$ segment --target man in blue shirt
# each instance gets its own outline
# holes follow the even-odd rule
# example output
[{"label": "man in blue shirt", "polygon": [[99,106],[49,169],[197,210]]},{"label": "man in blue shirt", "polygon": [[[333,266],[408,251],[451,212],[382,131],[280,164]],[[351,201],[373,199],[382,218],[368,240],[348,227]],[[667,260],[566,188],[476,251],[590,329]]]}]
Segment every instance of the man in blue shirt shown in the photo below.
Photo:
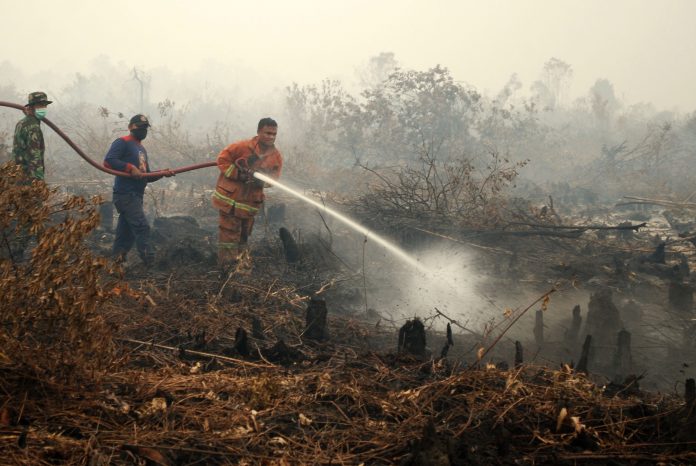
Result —
[{"label": "man in blue shirt", "polygon": [[[132,177],[116,176],[112,199],[119,215],[112,252],[117,261],[124,261],[127,254],[135,242],[139,256],[147,267],[153,264],[154,258],[154,252],[150,239],[150,227],[145,216],[143,205],[143,197],[147,183],[159,180],[162,176],[145,178],[143,174],[151,172],[148,161],[147,152],[142,144],[147,135],[150,125],[147,117],[141,114],[131,117],[128,128],[131,134],[115,139],[104,159],[104,166],[116,170],[130,173]],[[167,169],[164,176],[174,176],[174,172]]]}]

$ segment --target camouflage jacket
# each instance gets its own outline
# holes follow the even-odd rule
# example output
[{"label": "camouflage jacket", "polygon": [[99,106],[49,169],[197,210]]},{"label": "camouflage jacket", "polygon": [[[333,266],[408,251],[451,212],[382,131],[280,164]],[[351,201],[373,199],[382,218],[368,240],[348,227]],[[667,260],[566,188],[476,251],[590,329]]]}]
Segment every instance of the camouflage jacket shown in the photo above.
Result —
[{"label": "camouflage jacket", "polygon": [[16,126],[14,135],[13,152],[15,162],[22,167],[27,175],[35,179],[44,180],[44,155],[45,147],[44,140],[39,120],[34,115],[29,115],[20,121]]}]

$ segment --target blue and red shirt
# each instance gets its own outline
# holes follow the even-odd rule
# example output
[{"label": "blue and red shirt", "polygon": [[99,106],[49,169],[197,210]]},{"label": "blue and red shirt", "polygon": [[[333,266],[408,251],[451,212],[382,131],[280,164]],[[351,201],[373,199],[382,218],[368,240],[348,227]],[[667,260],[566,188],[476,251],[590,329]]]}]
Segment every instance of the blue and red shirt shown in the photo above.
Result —
[{"label": "blue and red shirt", "polygon": [[[127,135],[115,140],[112,144],[104,159],[104,166],[116,170],[130,173],[134,166],[144,173],[148,173],[151,171],[148,162],[147,151],[141,143],[131,135]],[[119,194],[135,193],[143,197],[145,188],[148,182],[155,181],[162,177],[137,179],[119,176],[116,176],[112,193]]]}]

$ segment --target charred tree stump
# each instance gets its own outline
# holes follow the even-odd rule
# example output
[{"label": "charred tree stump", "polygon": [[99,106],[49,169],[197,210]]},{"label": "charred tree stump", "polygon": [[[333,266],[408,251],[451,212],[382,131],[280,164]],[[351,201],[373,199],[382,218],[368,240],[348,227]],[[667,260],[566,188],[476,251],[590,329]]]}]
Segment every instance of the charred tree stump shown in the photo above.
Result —
[{"label": "charred tree stump", "polygon": [[535,325],[533,331],[536,344],[539,348],[543,345],[544,341],[544,329],[543,310],[537,310],[535,316]]},{"label": "charred tree stump", "polygon": [[696,413],[694,412],[696,407],[696,380],[692,378],[686,379],[685,390],[685,400],[687,409],[689,410],[690,416],[694,416]]},{"label": "charred tree stump", "polygon": [[103,229],[110,232],[113,230],[113,203],[109,201],[106,201],[99,205],[100,227]]},{"label": "charred tree stump", "polygon": [[[634,238],[635,234],[634,230],[629,228],[626,228],[618,230],[618,235],[621,240],[625,241],[629,241]],[[628,221],[624,222],[623,222],[618,225],[620,227],[630,227],[632,224],[632,222]]]},{"label": "charred tree stump", "polygon": [[685,254],[681,253],[680,252],[678,258],[679,256],[678,272],[681,277],[685,279],[686,278],[690,276],[690,267],[688,262],[688,258]]},{"label": "charred tree stump", "polygon": [[631,337],[631,333],[623,329],[617,334],[617,349],[614,358],[613,364],[614,378],[617,383],[620,383],[624,381],[632,371]]},{"label": "charred tree stump", "polygon": [[447,325],[446,332],[447,340],[441,351],[440,358],[444,359],[447,356],[450,346],[453,346],[453,339],[452,334],[451,325],[449,322]]},{"label": "charred tree stump", "polygon": [[327,314],[327,309],[325,301],[320,298],[313,297],[308,304],[306,311],[306,326],[303,335],[311,340],[318,341],[322,341],[328,339]]},{"label": "charred tree stump", "polygon": [[193,336],[189,330],[187,333],[189,339],[194,339],[190,345],[189,349],[198,350],[202,350],[206,349],[208,341],[206,338],[206,331],[202,330],[194,335]]},{"label": "charred tree stump", "polygon": [[589,301],[586,322],[586,328],[587,334],[592,335],[596,344],[602,346],[612,346],[615,341],[615,336],[624,326],[621,319],[619,310],[612,300],[611,290],[607,288],[599,291],[591,296]]},{"label": "charred tree stump", "polygon": [[692,321],[690,325],[685,326],[682,332],[682,344],[683,348],[687,351],[692,351],[696,350],[696,321]]},{"label": "charred tree stump", "polygon": [[407,353],[419,356],[426,356],[426,337],[424,325],[420,319],[416,318],[408,321],[399,329],[398,350],[399,353]]},{"label": "charred tree stump", "polygon": [[279,339],[274,346],[266,350],[265,358],[269,361],[279,363],[283,365],[290,365],[294,363],[300,362],[306,359],[305,355],[300,351],[287,345],[283,339]]},{"label": "charred tree stump", "polygon": [[572,318],[570,328],[566,332],[565,336],[570,346],[575,346],[580,332],[582,321],[581,313],[581,309],[580,305],[576,305],[572,311]]},{"label": "charred tree stump", "polygon": [[617,254],[613,256],[614,274],[617,277],[621,279],[626,277],[628,271],[627,269],[627,265],[625,261],[622,257]]},{"label": "charred tree stump", "polygon": [[409,454],[399,463],[404,466],[442,466],[451,464],[451,458],[455,456],[452,445],[451,439],[437,433],[434,421],[430,419],[424,428],[422,437],[412,443]]},{"label": "charred tree stump", "polygon": [[235,339],[234,348],[240,355],[245,356],[249,356],[250,352],[248,337],[247,333],[242,327],[238,327],[235,334]]},{"label": "charred tree stump", "polygon": [[290,264],[297,263],[300,259],[300,253],[299,248],[294,238],[290,232],[284,227],[279,228],[279,235],[282,242],[286,260]]},{"label": "charred tree stump", "polygon": [[685,387],[685,398],[686,404],[690,406],[696,404],[696,380],[692,378],[687,379]]},{"label": "charred tree stump", "polygon": [[588,374],[588,369],[592,339],[592,335],[587,335],[583,344],[582,352],[577,366],[577,371],[583,373]]},{"label": "charred tree stump", "polygon": [[684,409],[685,423],[685,427],[683,435],[688,439],[686,440],[696,439],[696,381],[692,378],[686,379],[685,390],[685,405]]},{"label": "charred tree stump", "polygon": [[523,347],[520,341],[515,341],[515,349],[514,364],[515,368],[518,368],[522,366],[523,362]]},{"label": "charred tree stump", "polygon": [[256,316],[254,316],[252,320],[252,336],[257,339],[261,340],[265,339],[264,333],[263,332],[263,328],[261,320]]},{"label": "charred tree stump", "polygon": [[666,264],[666,254],[665,250],[666,244],[665,242],[660,242],[653,253],[646,255],[641,255],[639,258],[639,262],[642,263],[646,262],[649,263]]},{"label": "charred tree stump", "polygon": [[678,280],[674,280],[670,282],[668,290],[668,301],[670,308],[680,312],[689,313],[693,308],[694,303],[693,296],[693,286]]}]

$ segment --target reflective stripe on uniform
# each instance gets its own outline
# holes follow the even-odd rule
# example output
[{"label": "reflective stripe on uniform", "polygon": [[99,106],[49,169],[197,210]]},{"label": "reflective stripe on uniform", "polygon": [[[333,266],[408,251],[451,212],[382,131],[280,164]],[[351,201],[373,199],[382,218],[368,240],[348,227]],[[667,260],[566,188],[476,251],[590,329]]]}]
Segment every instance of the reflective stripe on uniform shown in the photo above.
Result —
[{"label": "reflective stripe on uniform", "polygon": [[213,194],[213,196],[230,205],[241,210],[244,210],[251,213],[256,213],[260,209],[252,207],[246,204],[240,203],[216,191]]},{"label": "reflective stripe on uniform", "polygon": [[218,248],[221,249],[235,249],[239,247],[239,243],[233,242],[218,242]]},{"label": "reflective stripe on uniform", "polygon": [[234,171],[235,165],[233,164],[232,163],[226,171],[225,170],[224,176],[228,178],[229,178],[232,173],[233,169]]}]

